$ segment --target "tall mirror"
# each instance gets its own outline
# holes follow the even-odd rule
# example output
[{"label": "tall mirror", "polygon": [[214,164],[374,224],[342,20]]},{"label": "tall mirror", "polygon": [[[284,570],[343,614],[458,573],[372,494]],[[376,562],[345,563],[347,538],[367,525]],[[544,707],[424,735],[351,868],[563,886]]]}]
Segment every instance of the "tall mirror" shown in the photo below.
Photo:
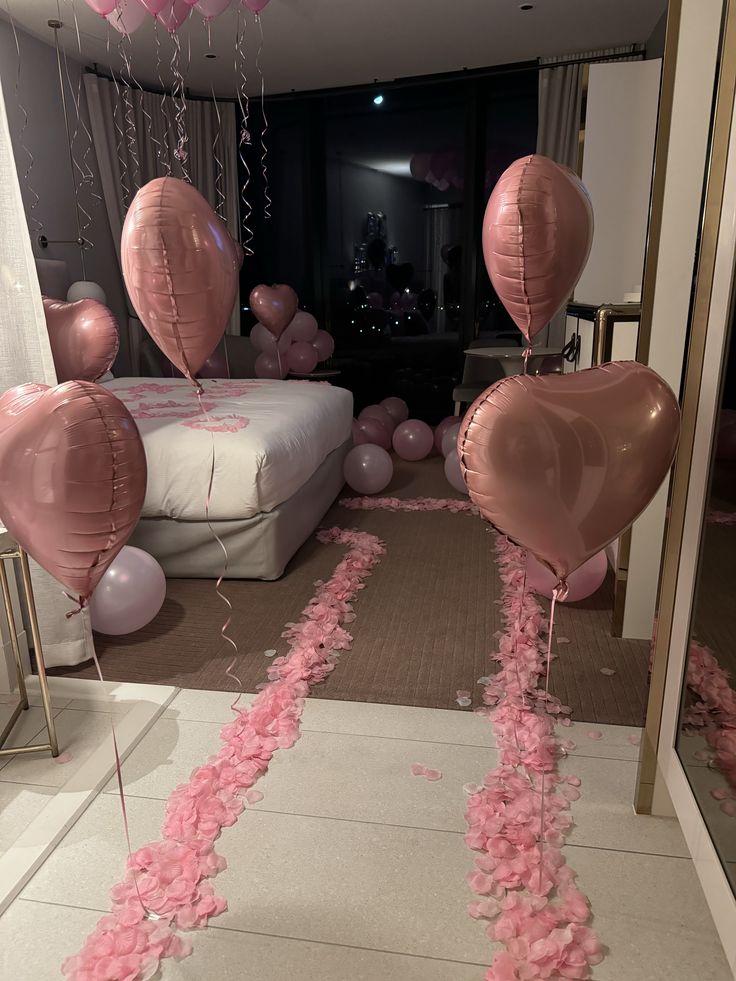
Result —
[{"label": "tall mirror", "polygon": [[684,676],[677,750],[691,787],[732,887],[736,890],[736,694],[734,679],[736,672],[736,608],[733,597],[736,586],[736,346],[733,342],[733,318],[729,343],[723,363],[719,421],[712,450],[710,483],[705,512],[695,600]]}]

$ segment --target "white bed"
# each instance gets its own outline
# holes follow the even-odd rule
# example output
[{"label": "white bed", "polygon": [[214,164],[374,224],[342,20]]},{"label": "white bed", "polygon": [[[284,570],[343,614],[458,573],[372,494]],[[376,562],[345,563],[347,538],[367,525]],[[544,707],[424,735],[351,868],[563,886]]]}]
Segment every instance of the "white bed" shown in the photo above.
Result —
[{"label": "white bed", "polygon": [[222,574],[223,555],[207,525],[206,505],[214,452],[214,476],[209,502],[209,519],[229,550],[228,578],[279,578],[292,555],[313,531],[343,486],[342,463],[350,445],[353,405],[351,393],[331,385],[309,382],[252,379],[204,380],[201,406],[190,383],[182,379],[120,378],[105,383],[130,409],[142,435],[148,463],[148,483],[142,518],[131,542],[155,555],[169,576],[211,578]]}]

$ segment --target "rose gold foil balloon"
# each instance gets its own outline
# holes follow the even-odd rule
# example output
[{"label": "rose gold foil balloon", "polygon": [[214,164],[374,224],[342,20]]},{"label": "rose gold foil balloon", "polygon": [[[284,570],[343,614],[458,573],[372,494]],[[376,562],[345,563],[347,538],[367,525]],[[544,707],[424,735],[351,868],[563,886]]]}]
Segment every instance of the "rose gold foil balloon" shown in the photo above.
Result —
[{"label": "rose gold foil balloon", "polygon": [[124,279],[131,300],[143,324],[166,357],[191,381],[220,341],[233,309],[238,283],[231,242],[223,223],[200,193],[188,183],[172,177],[154,179],[138,191],[126,216],[121,241],[121,257]]},{"label": "rose gold foil balloon", "polygon": [[679,407],[673,392],[653,370],[635,362],[618,362],[564,375],[518,376],[502,379],[483,393],[468,410],[458,436],[458,449],[463,475],[471,497],[485,517],[512,540],[528,548],[561,581],[623,532],[646,507],[663,481],[673,461],[679,436]]},{"label": "rose gold foil balloon", "polygon": [[80,380],[95,381],[110,369],[117,355],[119,347],[119,334],[116,319],[106,307],[94,300],[85,299],[70,303],[43,297],[43,303],[48,333],[58,381]]},{"label": "rose gold foil balloon", "polygon": [[251,310],[261,323],[278,339],[296,316],[298,305],[298,296],[290,286],[281,284],[270,287],[263,285],[256,286],[251,292],[250,297]]},{"label": "rose gold foil balloon", "polygon": [[546,326],[570,296],[584,269],[591,247],[593,231],[593,211],[587,191],[574,172],[543,156],[533,155],[518,159],[502,174],[489,199],[483,221],[482,242],[486,267],[495,290],[510,316],[529,341]]},{"label": "rose gold foil balloon", "polygon": [[4,393],[0,399],[0,518],[17,541],[43,568],[81,599],[86,601],[116,555],[120,552],[138,522],[146,491],[146,458],[138,430],[127,408],[108,390],[90,382],[71,381],[53,388],[36,384],[21,385]]}]

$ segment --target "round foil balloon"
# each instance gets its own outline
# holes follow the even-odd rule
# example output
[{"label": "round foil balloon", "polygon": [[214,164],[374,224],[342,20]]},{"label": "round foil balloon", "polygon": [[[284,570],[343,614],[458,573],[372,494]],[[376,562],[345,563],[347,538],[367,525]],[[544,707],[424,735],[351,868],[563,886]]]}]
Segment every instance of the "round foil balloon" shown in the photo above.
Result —
[{"label": "round foil balloon", "polygon": [[618,362],[564,375],[516,376],[503,379],[486,390],[467,411],[458,438],[459,461],[471,498],[486,518],[513,541],[527,548],[562,581],[626,529],[651,501],[673,462],[679,436],[679,407],[673,392],[653,370],[635,362]]},{"label": "round foil balloon", "polygon": [[81,380],[95,381],[109,371],[117,355],[119,347],[119,334],[116,319],[106,307],[94,300],[85,299],[72,303],[44,298],[43,303],[50,344],[58,381]]},{"label": "round foil balloon", "polygon": [[25,384],[5,392],[0,399],[0,518],[17,541],[44,569],[83,601],[87,600],[106,571],[129,538],[138,521],[146,493],[146,457],[136,424],[126,407],[110,391],[91,382],[72,381],[53,388],[44,385]]},{"label": "round foil balloon", "polygon": [[238,285],[238,276],[233,260],[232,246],[222,222],[201,194],[187,182],[171,177],[154,179],[138,191],[127,213],[121,239],[121,262],[126,288],[140,320],[163,353],[194,384],[194,377],[220,341],[232,312]]},{"label": "round foil balloon", "polygon": [[495,290],[510,316],[529,341],[546,326],[570,296],[583,271],[589,255],[593,233],[593,213],[590,199],[581,181],[572,171],[541,155],[532,155],[516,160],[502,175],[489,198],[483,222],[482,239],[485,264]]}]

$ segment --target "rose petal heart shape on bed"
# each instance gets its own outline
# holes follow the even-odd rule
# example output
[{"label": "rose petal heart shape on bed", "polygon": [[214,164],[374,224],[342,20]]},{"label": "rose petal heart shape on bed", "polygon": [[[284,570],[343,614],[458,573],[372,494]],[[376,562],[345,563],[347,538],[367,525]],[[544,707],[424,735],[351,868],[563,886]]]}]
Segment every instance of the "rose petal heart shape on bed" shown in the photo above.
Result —
[{"label": "rose petal heart shape on bed", "polygon": [[119,335],[117,321],[107,307],[92,299],[83,299],[72,303],[43,297],[43,304],[49,338],[58,381],[80,380],[95,381],[110,370],[119,350]]},{"label": "rose petal heart shape on bed", "polygon": [[575,172],[543,156],[534,154],[517,160],[502,174],[489,199],[483,221],[482,238],[484,259],[491,282],[506,310],[529,341],[546,326],[570,296],[584,269],[590,252],[593,234],[593,210],[587,191]]},{"label": "rose petal heart shape on bed", "polygon": [[138,191],[127,213],[121,238],[121,262],[126,288],[139,318],[164,355],[191,381],[219,343],[233,309],[238,286],[238,276],[231,239],[222,221],[202,195],[188,183],[173,177],[163,177],[149,182]]},{"label": "rose petal heart shape on bed", "polygon": [[19,544],[48,572],[82,600],[89,597],[105,571],[127,541],[137,523],[145,497],[147,473],[145,453],[137,427],[125,405],[108,390],[91,382],[70,381],[53,388],[37,384],[25,384],[9,390],[0,397],[0,518]]},{"label": "rose petal heart shape on bed", "polygon": [[679,437],[679,407],[673,391],[653,370],[635,362],[618,362],[563,375],[515,376],[503,379],[486,390],[468,410],[458,436],[458,449],[463,475],[471,497],[484,516],[513,541],[524,546],[562,580],[618,536],[635,520],[654,496],[673,462]]},{"label": "rose petal heart shape on bed", "polygon": [[273,286],[259,285],[252,290],[250,296],[250,302],[251,310],[260,322],[278,339],[295,317],[298,307],[298,296],[290,286],[282,284],[278,284]]}]

